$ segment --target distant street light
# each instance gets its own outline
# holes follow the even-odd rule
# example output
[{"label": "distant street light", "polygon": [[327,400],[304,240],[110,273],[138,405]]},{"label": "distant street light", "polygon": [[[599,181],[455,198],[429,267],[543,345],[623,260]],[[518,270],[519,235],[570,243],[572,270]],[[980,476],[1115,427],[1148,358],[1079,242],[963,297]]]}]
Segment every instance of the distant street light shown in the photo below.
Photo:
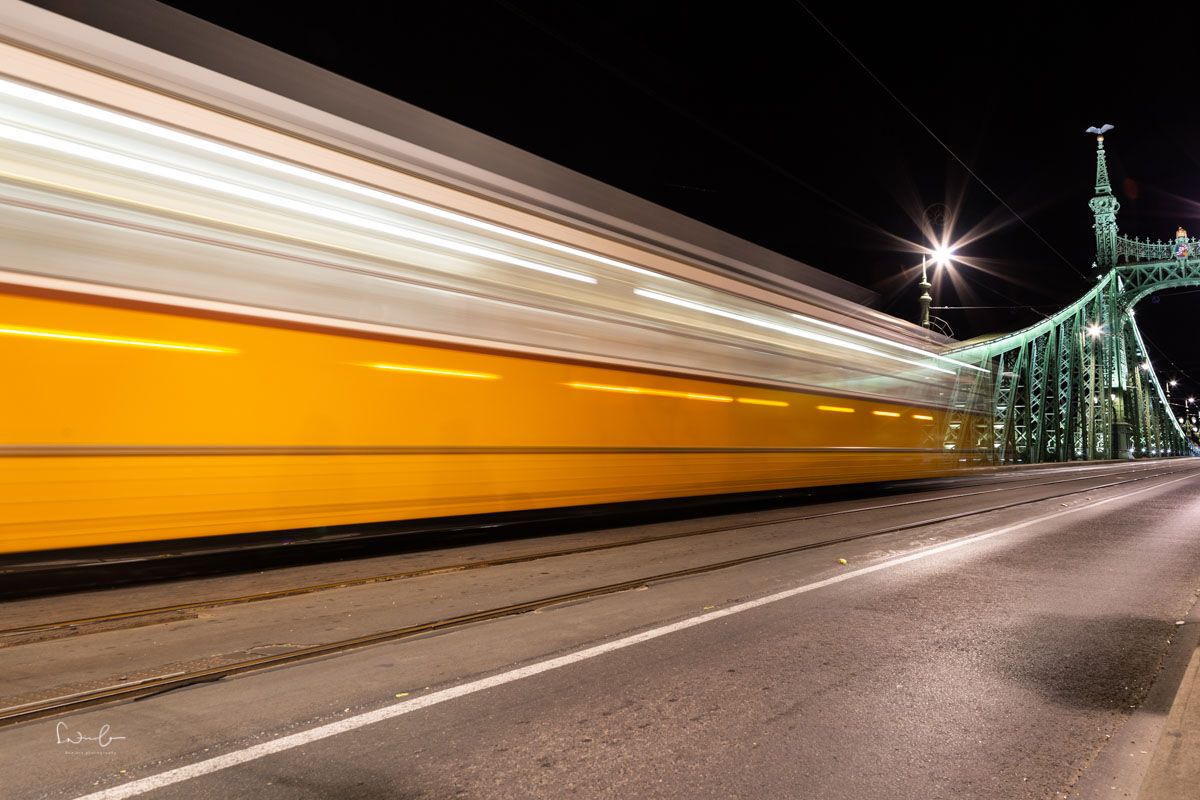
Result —
[{"label": "distant street light", "polygon": [[[1087,423],[1089,431],[1095,431],[1095,420],[1097,407],[1100,401],[1099,394],[1097,387],[1096,370],[1097,358],[1093,352],[1089,358],[1088,381],[1088,393],[1090,400],[1088,410],[1088,419]],[[1099,338],[1104,332],[1104,324],[1092,322],[1086,326],[1086,335],[1094,340]],[[1088,436],[1087,457],[1091,458],[1094,452],[1094,437]],[[1081,348],[1084,342],[1084,331],[1080,331]]]},{"label": "distant street light", "polygon": [[929,282],[929,267],[926,263],[926,254],[934,260],[934,270],[939,266],[948,266],[953,253],[953,247],[947,246],[947,228],[954,217],[945,203],[931,203],[922,213],[922,236],[925,241],[934,242],[934,246],[927,249],[920,259],[920,325],[929,331],[929,303],[935,300],[929,292],[933,285]]}]

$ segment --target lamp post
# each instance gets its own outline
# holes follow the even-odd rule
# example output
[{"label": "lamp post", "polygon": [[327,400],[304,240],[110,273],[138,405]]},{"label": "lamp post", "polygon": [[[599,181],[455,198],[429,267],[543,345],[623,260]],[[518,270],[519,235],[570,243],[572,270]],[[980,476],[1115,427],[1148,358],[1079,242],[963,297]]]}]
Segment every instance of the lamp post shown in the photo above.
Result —
[{"label": "lamp post", "polygon": [[931,285],[928,279],[926,261],[926,257],[922,256],[922,272],[921,281],[918,286],[922,291],[919,301],[920,305],[920,325],[927,330],[930,328],[929,309],[932,298],[929,292]]},{"label": "lamp post", "polygon": [[[922,272],[921,281],[918,285],[922,292],[919,298],[920,306],[920,323],[922,327],[928,330],[930,326],[930,319],[929,310],[932,299],[930,292],[932,285],[929,280],[927,264],[927,255],[922,255]],[[939,266],[949,266],[952,254],[952,249],[940,244],[929,253],[933,260],[935,268]]]}]

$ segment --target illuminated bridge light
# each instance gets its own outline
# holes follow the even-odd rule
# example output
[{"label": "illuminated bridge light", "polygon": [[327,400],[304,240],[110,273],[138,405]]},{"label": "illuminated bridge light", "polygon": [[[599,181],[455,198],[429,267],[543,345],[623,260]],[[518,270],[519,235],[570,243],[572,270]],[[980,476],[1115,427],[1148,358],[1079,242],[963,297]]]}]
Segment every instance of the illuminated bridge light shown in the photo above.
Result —
[{"label": "illuminated bridge light", "polygon": [[69,341],[87,343],[183,351],[231,354],[239,352],[235,349],[215,346],[201,345],[93,334],[89,333],[62,331],[20,327],[1,327],[0,335],[16,336],[43,339]]},{"label": "illuminated bridge light", "polygon": [[819,405],[816,407],[820,411],[843,413],[855,413],[855,408],[833,406]]},{"label": "illuminated bridge light", "polygon": [[437,368],[381,363],[372,363],[361,365],[376,369],[401,372],[427,374],[452,377],[493,380],[500,379],[500,375],[488,373],[452,370]]},{"label": "illuminated bridge light", "polygon": [[916,414],[912,414],[913,419],[927,421],[931,421],[935,418],[929,415]]},{"label": "illuminated bridge light", "polygon": [[897,418],[900,416],[900,412],[895,412],[874,410],[872,413],[874,415],[884,417]]},{"label": "illuminated bridge light", "polygon": [[637,387],[572,382],[564,385],[574,388],[631,394],[668,397],[726,403],[733,402],[734,398],[728,396],[714,395]]},{"label": "illuminated bridge light", "polygon": [[789,403],[781,401],[765,400],[752,398],[738,397],[737,402],[746,404],[755,405],[781,407],[785,407],[789,406]]}]

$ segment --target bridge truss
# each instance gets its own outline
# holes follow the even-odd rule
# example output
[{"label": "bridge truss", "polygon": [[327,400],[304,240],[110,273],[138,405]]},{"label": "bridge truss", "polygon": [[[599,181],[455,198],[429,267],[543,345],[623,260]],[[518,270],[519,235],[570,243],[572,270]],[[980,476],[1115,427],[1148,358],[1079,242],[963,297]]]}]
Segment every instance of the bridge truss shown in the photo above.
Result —
[{"label": "bridge truss", "polygon": [[[945,353],[967,362],[991,366],[991,375],[964,376],[959,392],[966,397],[990,391],[992,418],[961,416],[946,433],[946,445],[993,451],[998,462],[1044,462],[1187,454],[1192,449],[1150,362],[1134,317],[1134,305],[1153,292],[1176,287],[1200,285],[1200,243],[1180,228],[1174,240],[1154,242],[1120,236],[1116,220],[1119,205],[1109,183],[1103,134],[1097,137],[1096,194],[1090,202],[1096,221],[1097,254],[1094,286],[1076,302],[1044,320],[1021,331],[948,349]],[[954,430],[955,425],[971,425],[971,431]]]}]

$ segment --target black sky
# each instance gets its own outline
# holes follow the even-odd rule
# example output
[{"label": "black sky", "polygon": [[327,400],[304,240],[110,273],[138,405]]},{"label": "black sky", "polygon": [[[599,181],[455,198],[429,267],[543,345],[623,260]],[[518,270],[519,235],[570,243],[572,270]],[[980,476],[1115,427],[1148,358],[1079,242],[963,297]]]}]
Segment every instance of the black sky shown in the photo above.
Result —
[{"label": "black sky", "polygon": [[[801,3],[785,0],[742,3],[494,0],[453,3],[340,2],[318,5],[172,0],[175,7],[655,202],[881,292],[881,308],[912,319],[916,312],[915,277],[900,272],[918,262],[897,240],[922,241],[914,216],[939,201],[957,210],[956,234],[991,230],[962,251],[991,270],[958,267],[959,287],[942,280],[934,305],[1032,306],[1049,313],[1085,291],[1094,249],[1089,200],[1094,178],[1094,139],[1083,132],[1089,125],[1116,124],[1107,141],[1123,233],[1166,239],[1180,225],[1200,233],[1200,179],[1200,108],[1195,27],[1182,5],[1126,4],[1115,14],[1094,5],[935,3]],[[1191,318],[1200,306],[1200,295],[1181,292],[1146,301],[1138,316],[1161,375],[1177,375],[1200,393],[1200,355],[1193,355]],[[940,312],[960,339],[1035,322],[1037,311],[1018,308]]]}]

